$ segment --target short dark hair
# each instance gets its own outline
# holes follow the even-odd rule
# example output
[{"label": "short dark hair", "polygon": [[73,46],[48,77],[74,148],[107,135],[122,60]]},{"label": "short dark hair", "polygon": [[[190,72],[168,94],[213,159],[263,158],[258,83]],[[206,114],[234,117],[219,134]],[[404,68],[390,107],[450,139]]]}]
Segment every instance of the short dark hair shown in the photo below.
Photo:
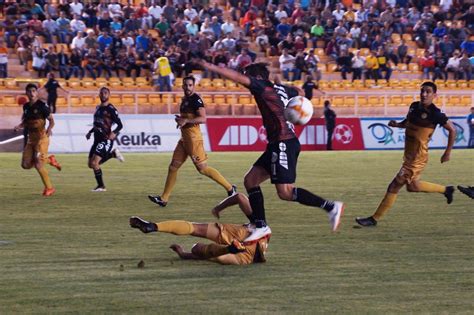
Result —
[{"label": "short dark hair", "polygon": [[36,84],[32,83],[28,83],[25,88],[25,91],[27,91],[32,88],[36,89],[37,91],[38,87]]},{"label": "short dark hair", "polygon": [[245,74],[251,77],[255,77],[260,76],[264,79],[267,80],[269,79],[269,71],[267,67],[269,65],[266,63],[261,62],[259,63],[253,63],[249,65],[244,68],[244,74]]},{"label": "short dark hair", "polygon": [[183,78],[183,83],[188,80],[191,80],[193,83],[194,86],[196,80],[194,76],[190,75],[186,76]]},{"label": "short dark hair", "polygon": [[100,92],[105,89],[110,93],[110,89],[108,87],[104,86],[100,88],[99,92]]},{"label": "short dark hair", "polygon": [[330,105],[330,101],[329,100],[325,100],[324,103],[324,107],[328,107]]},{"label": "short dark hair", "polygon": [[430,87],[433,89],[434,93],[438,92],[437,91],[437,87],[435,83],[431,81],[425,81],[427,82],[423,82],[421,86],[421,88],[425,86]]}]

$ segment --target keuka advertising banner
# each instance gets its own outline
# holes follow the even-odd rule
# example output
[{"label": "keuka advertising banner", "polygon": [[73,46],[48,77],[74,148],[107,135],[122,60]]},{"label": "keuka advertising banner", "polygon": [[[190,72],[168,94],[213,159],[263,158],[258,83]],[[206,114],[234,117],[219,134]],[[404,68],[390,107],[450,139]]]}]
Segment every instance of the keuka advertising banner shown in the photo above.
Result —
[{"label": "keuka advertising banner", "polygon": [[[268,143],[265,129],[262,124],[261,117],[241,118],[217,118],[213,117],[207,119],[207,125],[211,149],[213,151],[263,151]],[[359,118],[337,118],[336,125],[333,136],[333,148],[336,150],[364,150]],[[315,118],[311,120],[307,125],[295,127],[295,132],[299,139],[302,146],[302,150],[326,150],[327,134],[324,119]]]}]

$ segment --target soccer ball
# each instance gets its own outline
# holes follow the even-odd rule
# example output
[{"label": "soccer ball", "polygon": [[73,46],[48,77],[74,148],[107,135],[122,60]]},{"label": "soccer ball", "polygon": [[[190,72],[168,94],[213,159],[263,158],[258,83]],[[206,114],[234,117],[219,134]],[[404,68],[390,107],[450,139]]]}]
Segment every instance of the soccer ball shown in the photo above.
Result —
[{"label": "soccer ball", "polygon": [[341,143],[346,144],[350,143],[351,142],[353,138],[353,134],[352,129],[348,126],[344,124],[340,124],[338,125],[337,125],[334,131],[334,135],[333,136],[335,140]]},{"label": "soccer ball", "polygon": [[310,100],[302,96],[296,96],[291,98],[288,103],[285,109],[284,113],[286,120],[294,124],[299,125],[303,125],[309,122],[313,114],[313,106]]}]

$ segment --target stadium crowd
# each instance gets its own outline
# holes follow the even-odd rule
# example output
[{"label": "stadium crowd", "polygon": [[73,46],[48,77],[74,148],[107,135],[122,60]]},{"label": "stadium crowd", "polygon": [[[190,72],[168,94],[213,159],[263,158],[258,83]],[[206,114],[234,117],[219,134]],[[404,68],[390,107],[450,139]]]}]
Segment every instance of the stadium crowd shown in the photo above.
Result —
[{"label": "stadium crowd", "polygon": [[[320,63],[334,63],[343,80],[352,72],[352,80],[360,79],[389,80],[395,66],[417,62],[425,78],[446,80],[451,72],[454,79],[471,79],[474,66],[474,6],[467,1],[445,0],[434,1],[428,0],[339,1],[325,0],[233,0],[213,2],[209,1],[165,0],[130,1],[106,0],[95,1],[61,0],[22,0],[3,3],[3,20],[0,24],[5,42],[0,44],[0,77],[7,77],[8,48],[15,48],[20,61],[28,71],[32,69],[42,78],[50,71],[57,71],[62,78],[78,77],[147,76],[162,90],[170,90],[173,78],[189,74],[194,66],[189,62],[193,53],[201,52],[207,60],[215,64],[240,70],[261,55],[277,59],[277,66],[286,80],[299,80],[307,73],[317,80],[321,79]],[[413,55],[410,45],[425,51],[422,56]],[[324,51],[323,56],[316,54],[318,48]],[[213,77],[209,72],[203,75]]]}]

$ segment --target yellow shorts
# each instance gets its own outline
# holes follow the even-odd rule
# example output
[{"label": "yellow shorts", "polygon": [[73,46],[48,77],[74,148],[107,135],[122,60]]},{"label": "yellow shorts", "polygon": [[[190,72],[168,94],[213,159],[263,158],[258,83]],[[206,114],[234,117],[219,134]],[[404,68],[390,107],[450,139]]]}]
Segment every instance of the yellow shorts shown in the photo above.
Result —
[{"label": "yellow shorts", "polygon": [[409,184],[420,179],[421,175],[421,173],[424,169],[426,164],[411,165],[409,164],[403,164],[396,176],[396,181],[401,184]]},{"label": "yellow shorts", "polygon": [[172,159],[181,163],[184,163],[188,156],[190,156],[194,164],[199,164],[207,161],[207,155],[204,149],[204,144],[203,140],[186,141],[186,142],[180,139],[174,151]]},{"label": "yellow shorts", "polygon": [[48,153],[49,141],[49,137],[41,137],[40,139],[36,140],[29,139],[23,151],[22,160],[22,164],[26,163],[27,164],[34,164],[36,161],[45,163],[47,161]]}]

